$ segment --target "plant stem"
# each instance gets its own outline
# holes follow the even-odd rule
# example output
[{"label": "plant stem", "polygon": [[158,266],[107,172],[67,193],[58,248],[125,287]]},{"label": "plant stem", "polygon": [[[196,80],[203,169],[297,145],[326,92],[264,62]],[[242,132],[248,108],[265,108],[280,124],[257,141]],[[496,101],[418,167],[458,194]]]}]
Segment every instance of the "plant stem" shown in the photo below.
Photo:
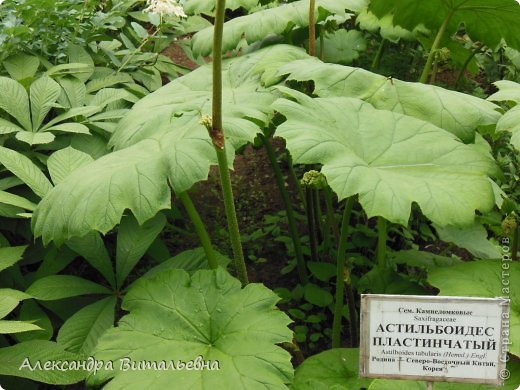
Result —
[{"label": "plant stem", "polygon": [[378,217],[377,220],[378,237],[377,250],[377,254],[376,256],[378,264],[381,268],[386,268],[386,252],[387,230],[387,220],[382,217]]},{"label": "plant stem", "polygon": [[336,285],[334,314],[332,336],[332,348],[336,348],[340,347],[341,337],[341,327],[342,317],[343,301],[345,285],[345,264],[347,260],[346,255],[346,248],[350,225],[350,219],[354,202],[354,197],[349,197],[346,202],[342,220],[340,238],[337,255]]},{"label": "plant stem", "polygon": [[520,227],[516,227],[514,230],[513,234],[512,245],[512,261],[517,261],[518,259],[519,240],[520,228]]},{"label": "plant stem", "polygon": [[480,53],[483,50],[479,47],[472,51],[470,55],[468,56],[458,74],[454,87],[458,88],[464,76],[464,74],[469,64],[476,54]]},{"label": "plant stem", "polygon": [[315,210],[314,215],[316,231],[317,238],[317,242],[320,243],[323,241],[323,233],[322,235],[323,228],[322,223],[323,219],[322,216],[322,212],[320,198],[320,192],[317,188],[313,192],[313,201]]},{"label": "plant stem", "polygon": [[[350,347],[354,348],[358,346],[358,333],[357,328],[358,318],[356,310],[355,303],[354,293],[351,284],[348,282],[345,287],[346,289],[346,297],[348,306],[349,314],[350,336]],[[350,278],[350,275],[347,276]],[[344,278],[348,280],[350,279]]]},{"label": "plant stem", "polygon": [[379,46],[375,57],[372,63],[371,67],[371,71],[375,71],[379,68],[380,62],[384,52],[387,40],[383,38]]},{"label": "plant stem", "polygon": [[311,260],[314,262],[318,261],[317,244],[316,230],[315,221],[314,215],[315,211],[313,199],[313,189],[307,186],[305,189],[307,209],[307,220],[309,237],[311,253]]},{"label": "plant stem", "polygon": [[327,219],[334,236],[336,242],[336,246],[340,245],[339,244],[339,240],[340,234],[339,229],[337,225],[334,213],[332,194],[330,187],[325,188],[326,207],[326,211]]},{"label": "plant stem", "polygon": [[216,6],[213,49],[213,80],[212,103],[212,115],[211,128],[209,132],[217,155],[226,214],[236,273],[243,285],[248,284],[248,277],[241,242],[232,189],[231,181],[227,159],[224,131],[222,124],[222,41],[225,10],[225,0],[217,0]]},{"label": "plant stem", "polygon": [[324,30],[325,30],[323,26],[321,26],[320,29],[320,33],[319,37],[320,41],[320,53],[319,57],[323,62],[324,58],[324,45],[325,47],[324,40]]},{"label": "plant stem", "polygon": [[315,0],[310,0],[309,5],[309,55],[312,56],[316,56],[316,36],[315,13]]},{"label": "plant stem", "polygon": [[300,235],[297,228],[294,212],[288,191],[285,185],[285,182],[272,145],[268,137],[261,134],[260,136],[269,157],[281,195],[286,211],[291,238],[293,242],[297,264],[297,268],[300,280],[302,284],[308,283],[308,278],[307,271],[300,240]]},{"label": "plant stem", "polygon": [[215,269],[219,266],[211,243],[210,237],[203,222],[190,197],[187,191],[186,191],[178,195],[179,198],[183,204],[194,226],[201,243],[205,252],[210,268]]},{"label": "plant stem", "polygon": [[444,21],[439,30],[436,36],[432,46],[429,53],[426,63],[419,81],[421,83],[427,83],[428,77],[431,71],[432,64],[437,50],[439,47],[444,35],[453,15],[454,11],[455,10],[451,10]]},{"label": "plant stem", "polygon": [[150,38],[154,37],[159,32],[159,28],[157,28],[155,32],[152,34],[143,39],[143,40],[139,47],[136,48],[127,58],[116,71],[117,73],[121,72],[135,55],[138,52],[149,42]]},{"label": "plant stem", "polygon": [[292,158],[289,152],[290,151],[287,151],[286,156],[287,156],[287,160],[289,171],[293,180],[295,183],[298,193],[303,204],[305,211],[307,208],[306,199],[299,180],[294,169],[293,163],[292,162]]},{"label": "plant stem", "polygon": [[431,73],[429,83],[433,85],[435,82],[438,71],[439,63],[439,57],[437,54],[434,59],[432,72]]}]

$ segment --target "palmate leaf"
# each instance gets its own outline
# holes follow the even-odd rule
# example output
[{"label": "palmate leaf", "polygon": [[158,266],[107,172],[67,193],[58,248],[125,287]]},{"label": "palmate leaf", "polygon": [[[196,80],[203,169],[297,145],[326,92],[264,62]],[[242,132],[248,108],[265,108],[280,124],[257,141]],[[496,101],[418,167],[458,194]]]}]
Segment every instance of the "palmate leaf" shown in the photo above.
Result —
[{"label": "palmate leaf", "polygon": [[305,60],[295,61],[280,68],[279,74],[289,74],[288,79],[300,81],[313,80],[315,85],[314,93],[321,97],[343,96],[361,99],[370,103],[377,108],[401,113],[427,121],[456,135],[465,142],[474,142],[476,127],[496,124],[501,116],[496,105],[479,98],[430,85],[407,82],[385,77],[362,69],[332,64],[326,64],[316,59],[310,58]]},{"label": "palmate leaf", "polygon": [[292,367],[289,354],[276,344],[290,341],[293,333],[286,327],[291,320],[274,306],[280,298],[261,284],[250,284],[242,289],[239,282],[222,269],[197,271],[191,278],[184,270],[170,270],[154,278],[138,281],[125,297],[123,307],[131,313],[121,319],[119,326],[107,332],[100,340],[93,354],[97,359],[118,361],[125,356],[134,361],[189,361],[200,355],[206,360],[219,361],[220,370],[200,371],[178,370],[154,371],[152,375],[142,371],[119,371],[116,363],[114,372],[103,371],[87,379],[89,384],[96,385],[114,377],[104,388],[108,390],[119,389],[169,388],[173,382],[176,387],[183,389],[218,389],[222,388],[265,389],[283,389],[292,379]]},{"label": "palmate leaf", "polygon": [[278,127],[276,134],[284,138],[295,162],[302,164],[320,164],[328,182],[340,200],[359,193],[359,200],[368,216],[381,216],[393,222],[408,225],[412,202],[417,203],[428,218],[442,226],[450,224],[458,225],[473,223],[475,210],[490,210],[494,203],[493,190],[486,174],[492,165],[492,159],[480,151],[477,146],[463,144],[449,133],[426,122],[400,114],[376,109],[360,100],[348,98],[325,98],[311,99],[305,95],[287,90],[298,102],[282,99],[274,103],[274,108],[285,116],[288,120]]},{"label": "palmate leaf", "polygon": [[[510,321],[510,343],[509,352],[520,357],[520,293],[517,287],[517,281],[520,280],[520,264],[510,262],[504,263],[500,260],[480,260],[476,261],[466,262],[450,267],[437,268],[429,271],[427,282],[440,290],[440,295],[452,296],[499,297],[511,298]],[[508,264],[507,276],[504,276],[503,269],[503,264]]]},{"label": "palmate leaf", "polygon": [[326,351],[313,356],[305,360],[303,364],[296,369],[294,381],[291,390],[358,390],[367,388],[372,381],[372,379],[359,378],[358,372],[359,360],[359,349],[336,348]]},{"label": "palmate leaf", "polygon": [[[260,41],[272,35],[279,35],[295,26],[300,27],[307,27],[309,22],[309,0],[301,0],[273,8],[264,10],[245,16],[235,18],[224,24],[222,51],[224,52],[235,49],[240,41],[244,39],[250,44],[254,42]],[[344,15],[346,10],[353,11],[358,11],[367,5],[367,0],[316,0],[316,9],[322,8],[333,14],[337,14]],[[206,56],[210,55],[212,51],[213,33],[213,27],[209,27],[195,34],[192,43],[192,49],[195,56]]]},{"label": "palmate leaf", "polygon": [[[62,241],[75,236],[83,236],[93,229],[106,233],[120,221],[125,210],[130,210],[140,224],[156,215],[158,211],[170,207],[171,192],[168,182],[178,194],[188,189],[197,182],[207,178],[210,166],[217,163],[215,151],[205,127],[199,123],[201,115],[211,113],[211,67],[204,66],[176,80],[141,100],[119,124],[111,140],[116,151],[76,170],[53,189],[37,208],[33,221],[36,235],[42,236],[46,243],[52,240]],[[224,63],[223,120],[230,147],[228,159],[233,160],[233,148],[253,140],[260,129],[269,120],[270,104],[277,98],[271,91],[261,86],[261,80],[265,75],[272,82],[276,67],[293,59],[306,56],[302,50],[283,45],[265,49]]]},{"label": "palmate leaf", "polygon": [[438,30],[448,15],[452,13],[451,21],[448,26],[448,31],[455,32],[460,25],[464,24],[465,30],[472,40],[482,42],[494,50],[504,38],[508,45],[516,49],[520,49],[520,26],[518,22],[520,18],[520,4],[515,0],[431,0],[427,1],[405,0],[372,0],[368,9],[380,18],[388,14],[394,14],[393,23],[410,30],[421,24],[434,31]]}]

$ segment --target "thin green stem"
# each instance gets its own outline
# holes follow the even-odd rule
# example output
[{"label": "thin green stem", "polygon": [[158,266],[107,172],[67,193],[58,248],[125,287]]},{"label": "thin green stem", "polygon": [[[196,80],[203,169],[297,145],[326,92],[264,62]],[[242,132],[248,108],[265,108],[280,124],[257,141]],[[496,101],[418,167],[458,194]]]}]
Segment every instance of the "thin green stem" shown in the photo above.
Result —
[{"label": "thin green stem", "polygon": [[311,253],[311,260],[314,262],[318,261],[317,240],[316,232],[315,219],[314,214],[316,210],[315,209],[313,199],[313,194],[314,190],[310,187],[306,187],[305,189],[307,209],[307,221],[309,237]]},{"label": "thin green stem", "polygon": [[300,198],[303,204],[305,210],[307,209],[306,198],[299,180],[294,169],[293,163],[292,162],[292,158],[289,152],[287,150],[286,157],[287,155],[287,160],[289,172],[294,181]]},{"label": "thin green stem", "polygon": [[154,33],[150,35],[143,39],[143,40],[139,47],[136,48],[126,59],[119,67],[116,72],[118,73],[122,71],[134,56],[146,45],[152,37],[154,37],[159,32],[158,28]]},{"label": "thin green stem", "polygon": [[339,240],[340,234],[339,230],[334,214],[332,191],[328,186],[325,190],[326,208],[326,213],[328,224],[333,233],[337,247],[339,244]]},{"label": "thin green stem", "polygon": [[372,63],[371,68],[372,71],[376,71],[379,68],[381,59],[385,50],[387,40],[383,38],[379,46],[375,57]]},{"label": "thin green stem", "polygon": [[320,190],[316,189],[313,192],[313,201],[315,210],[314,214],[316,233],[317,238],[317,242],[320,243],[323,241],[323,233],[322,235],[323,229],[323,218],[320,197]]},{"label": "thin green stem", "polygon": [[219,266],[211,243],[210,237],[203,222],[190,197],[187,191],[177,195],[183,204],[195,228],[197,234],[203,247],[210,268],[215,269]]},{"label": "thin green stem", "polygon": [[466,59],[458,74],[454,87],[458,88],[464,76],[464,74],[471,61],[474,57],[474,56],[482,51],[482,48],[479,47],[472,51],[468,57]]},{"label": "thin green stem", "polygon": [[227,157],[226,151],[224,130],[222,123],[222,45],[223,29],[225,10],[225,0],[217,0],[216,6],[213,49],[213,80],[212,103],[212,114],[211,127],[209,133],[216,151],[218,162],[226,215],[228,223],[229,234],[234,257],[234,262],[237,276],[244,286],[248,283],[248,277],[245,263],[236,213]]},{"label": "thin green stem", "polygon": [[273,147],[269,139],[265,135],[260,135],[273,169],[277,183],[286,211],[289,226],[289,230],[294,247],[297,264],[297,269],[301,283],[304,284],[308,283],[308,275],[300,240],[300,234],[297,228],[296,220],[291,200],[285,184],[286,184],[275,154]]},{"label": "thin green stem", "polygon": [[354,198],[350,196],[347,200],[343,214],[340,237],[337,256],[336,285],[334,314],[332,336],[332,348],[336,348],[340,347],[341,341],[341,328],[343,304],[345,285],[345,266],[347,261],[346,252],[347,241],[350,228],[350,220],[354,203]]},{"label": "thin green stem", "polygon": [[315,0],[310,0],[309,5],[309,55],[312,56],[316,56],[316,35],[315,12]]},{"label": "thin green stem", "polygon": [[432,46],[429,53],[426,63],[419,81],[421,83],[427,83],[428,77],[431,71],[433,61],[444,35],[453,15],[454,11],[455,10],[451,10],[444,21],[439,30],[436,36]]},{"label": "thin green stem", "polygon": [[386,252],[387,230],[387,220],[382,217],[378,217],[377,220],[378,237],[377,250],[377,254],[376,256],[378,264],[381,268],[386,268]]}]

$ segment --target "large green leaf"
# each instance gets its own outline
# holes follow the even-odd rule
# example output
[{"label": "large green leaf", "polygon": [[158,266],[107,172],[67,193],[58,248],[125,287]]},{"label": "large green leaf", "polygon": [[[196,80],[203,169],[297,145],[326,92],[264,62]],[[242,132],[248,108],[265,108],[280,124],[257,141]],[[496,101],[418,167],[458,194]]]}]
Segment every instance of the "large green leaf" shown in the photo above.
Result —
[{"label": "large green leaf", "polygon": [[153,218],[149,220],[142,225],[139,224],[134,217],[130,215],[123,218],[119,227],[117,242],[116,259],[116,280],[118,286],[122,286],[126,278],[162,230],[166,223],[166,219],[161,212]]},{"label": "large green leaf", "polygon": [[369,9],[379,17],[389,14],[394,14],[393,22],[409,30],[413,30],[417,26],[422,24],[434,31],[438,30],[448,16],[452,15],[447,31],[455,32],[462,23],[467,33],[473,41],[480,41],[494,50],[503,39],[513,48],[520,49],[520,26],[518,22],[520,18],[520,4],[515,0],[431,0],[427,1],[405,0],[371,0]]},{"label": "large green leaf", "polygon": [[116,302],[116,297],[108,297],[90,305],[84,307],[78,311],[65,322],[60,329],[57,338],[58,344],[68,351],[82,353],[86,355],[90,354],[94,348],[102,334],[114,325],[114,314]]},{"label": "large green leaf", "polygon": [[[264,10],[245,16],[235,18],[224,24],[223,40],[222,47],[223,52],[235,49],[240,41],[244,39],[249,43],[259,41],[272,35],[279,35],[291,29],[295,26],[304,28],[308,26],[309,22],[309,0],[301,0]],[[322,8],[333,14],[337,14],[344,15],[346,10],[354,11],[358,11],[367,5],[367,0],[316,0],[316,9]],[[209,27],[195,34],[193,38],[192,45],[193,53],[197,56],[206,56],[210,55],[212,51],[213,33],[213,27]]]},{"label": "large green leaf", "polygon": [[172,370],[154,371],[152,375],[137,371],[121,371],[115,366],[116,372],[103,371],[88,379],[89,384],[99,384],[114,376],[104,389],[119,389],[170,388],[172,384],[181,389],[283,389],[292,379],[292,367],[289,354],[276,344],[291,341],[292,333],[287,327],[290,319],[275,307],[279,297],[261,284],[250,284],[242,289],[239,281],[222,269],[197,271],[191,278],[184,270],[172,270],[161,274],[154,278],[138,281],[124,299],[123,308],[131,312],[121,319],[118,327],[108,331],[100,340],[94,352],[96,359],[117,361],[128,356],[134,363],[145,361],[190,361],[200,355],[206,360],[219,362],[220,370]]},{"label": "large green leaf", "polygon": [[[511,298],[510,324],[510,339],[511,343],[509,351],[515,355],[520,356],[520,291],[516,287],[520,278],[520,263],[503,262],[499,260],[481,260],[477,261],[467,262],[451,267],[438,268],[430,270],[428,277],[428,282],[435,287],[439,288],[441,295],[453,296],[502,297]],[[503,268],[505,263],[508,268]]]},{"label": "large green leaf", "polygon": [[468,95],[425,84],[406,82],[382,76],[362,69],[332,64],[325,64],[317,59],[310,59],[295,61],[279,69],[281,74],[289,74],[289,79],[300,81],[314,80],[315,89],[314,93],[321,97],[341,96],[358,98],[367,101],[377,108],[401,113],[427,121],[456,135],[465,142],[472,142],[475,137],[475,131],[478,126],[495,125],[501,116],[498,111],[499,107],[482,99]]},{"label": "large green leaf", "polygon": [[494,83],[499,90],[499,91],[490,96],[487,100],[496,101],[511,101],[520,104],[520,84],[509,80],[501,80]]},{"label": "large green leaf", "polygon": [[368,216],[381,216],[393,222],[408,225],[412,202],[417,203],[425,216],[440,225],[455,224],[470,224],[474,219],[475,210],[488,210],[493,207],[494,199],[492,187],[486,175],[490,168],[491,160],[474,145],[464,145],[451,134],[426,122],[401,114],[375,109],[369,104],[357,99],[345,98],[324,98],[312,99],[300,93],[291,92],[298,102],[280,98],[273,107],[287,117],[287,121],[278,127],[276,134],[286,139],[288,148],[297,164],[320,164],[328,182],[340,200],[359,193],[359,200]]},{"label": "large green leaf", "polygon": [[[17,344],[13,346],[0,349],[0,375],[16,376],[54,385],[63,385],[76,383],[82,381],[86,376],[86,372],[81,370],[48,370],[42,369],[47,362],[66,361],[79,361],[84,360],[83,356],[66,351],[56,343],[48,341],[34,340]],[[42,367],[38,369],[37,362]]]},{"label": "large green leaf", "polygon": [[15,80],[5,77],[0,77],[0,101],[0,109],[5,111],[18,121],[20,125],[28,131],[32,130],[29,105],[29,98],[27,93],[23,86]]},{"label": "large green leaf", "polygon": [[26,293],[39,300],[45,301],[48,300],[56,300],[80,295],[95,294],[110,294],[110,290],[103,286],[89,280],[83,279],[79,277],[70,275],[52,275],[36,280],[26,291]]},{"label": "large green leaf", "polygon": [[55,103],[61,92],[61,88],[59,84],[49,77],[41,77],[32,83],[30,87],[30,96],[32,120],[32,128],[33,132],[37,132],[48,113]]},{"label": "large green leaf", "polygon": [[0,191],[0,203],[13,206],[22,208],[33,212],[37,205],[23,197],[3,191]]},{"label": "large green leaf", "polygon": [[292,390],[356,390],[365,389],[371,383],[372,379],[367,379],[359,378],[358,372],[359,360],[359,349],[338,348],[326,351],[313,356],[305,360],[303,364],[298,367],[295,373],[294,383],[291,387]]},{"label": "large green leaf", "polygon": [[0,163],[31,188],[38,196],[42,197],[52,189],[52,184],[37,166],[28,158],[22,154],[13,150],[0,146]]},{"label": "large green leaf", "polygon": [[36,331],[28,332],[15,336],[19,342],[33,340],[49,340],[53,337],[54,330],[50,319],[43,309],[33,300],[28,300],[22,303],[18,319],[27,323],[30,323],[40,328]]},{"label": "large green leaf", "polygon": [[[106,233],[119,222],[125,210],[130,210],[140,224],[153,217],[160,210],[169,208],[171,195],[169,183],[178,194],[188,189],[195,183],[207,178],[210,166],[217,163],[215,151],[205,127],[199,123],[200,117],[211,112],[211,68],[206,65],[176,80],[141,100],[119,124],[110,142],[118,150],[74,171],[50,192],[39,205],[33,219],[35,234],[42,237],[46,243],[52,240],[62,241],[75,236],[82,236],[94,229]],[[224,95],[223,123],[231,146],[238,147],[249,141],[253,141],[260,129],[257,123],[264,124],[268,122],[271,102],[275,100],[274,93],[261,86],[261,78],[267,74],[271,82],[277,66],[305,54],[299,49],[286,45],[269,48],[224,63]],[[229,147],[231,162],[233,149]]]}]

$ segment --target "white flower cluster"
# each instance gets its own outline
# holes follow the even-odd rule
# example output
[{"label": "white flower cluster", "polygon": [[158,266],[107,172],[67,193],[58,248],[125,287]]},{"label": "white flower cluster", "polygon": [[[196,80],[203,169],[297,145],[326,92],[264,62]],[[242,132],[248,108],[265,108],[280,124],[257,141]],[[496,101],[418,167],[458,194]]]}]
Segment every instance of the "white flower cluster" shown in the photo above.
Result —
[{"label": "white flower cluster", "polygon": [[147,6],[144,10],[144,12],[151,12],[159,14],[162,16],[167,15],[175,16],[180,17],[187,17],[182,6],[178,4],[176,0],[147,0]]}]

